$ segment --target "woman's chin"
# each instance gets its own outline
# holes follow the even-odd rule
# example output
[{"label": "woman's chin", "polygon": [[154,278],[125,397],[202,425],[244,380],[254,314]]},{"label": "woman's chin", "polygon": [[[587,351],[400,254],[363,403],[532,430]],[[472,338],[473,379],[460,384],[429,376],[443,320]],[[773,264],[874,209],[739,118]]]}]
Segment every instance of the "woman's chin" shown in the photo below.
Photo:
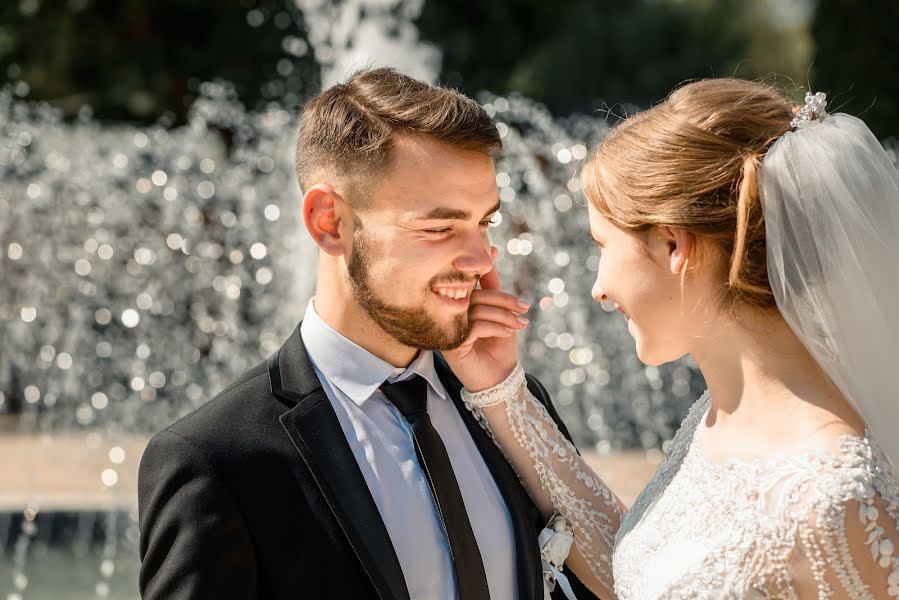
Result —
[{"label": "woman's chin", "polygon": [[647,366],[654,367],[658,367],[670,361],[660,360],[654,357],[648,357],[646,358],[638,353],[638,357],[643,364]]},{"label": "woman's chin", "polygon": [[641,342],[641,340],[637,339],[636,348],[637,355],[640,361],[646,365],[655,367],[676,361],[685,356],[685,353],[671,352],[665,352],[658,348],[653,348]]},{"label": "woman's chin", "polygon": [[628,329],[635,341],[636,354],[641,362],[648,366],[659,366],[677,359],[676,357],[671,357],[648,344],[635,328],[629,323]]},{"label": "woman's chin", "polygon": [[638,343],[636,348],[636,352],[639,359],[642,363],[648,366],[657,366],[660,364],[655,359],[655,357]]}]

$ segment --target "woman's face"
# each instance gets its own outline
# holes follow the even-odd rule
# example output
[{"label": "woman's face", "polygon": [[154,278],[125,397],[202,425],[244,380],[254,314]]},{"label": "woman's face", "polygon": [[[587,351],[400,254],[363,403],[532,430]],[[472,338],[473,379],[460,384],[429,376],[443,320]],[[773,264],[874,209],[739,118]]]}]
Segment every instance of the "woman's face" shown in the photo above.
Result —
[{"label": "woman's face", "polygon": [[629,332],[635,340],[637,353],[641,361],[650,365],[657,365],[675,360],[688,353],[689,340],[696,335],[697,316],[701,295],[697,296],[697,287],[689,280],[682,287],[681,272],[685,267],[691,241],[684,231],[655,227],[644,233],[636,234],[618,228],[589,204],[589,221],[592,236],[601,249],[601,253],[597,276],[591,295],[599,302],[614,302],[615,306],[627,319]]}]

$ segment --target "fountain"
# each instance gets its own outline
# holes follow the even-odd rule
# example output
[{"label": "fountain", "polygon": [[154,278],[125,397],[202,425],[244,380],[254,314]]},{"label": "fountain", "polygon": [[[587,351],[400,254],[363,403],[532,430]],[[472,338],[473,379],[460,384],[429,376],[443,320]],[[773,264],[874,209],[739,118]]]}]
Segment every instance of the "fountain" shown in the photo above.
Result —
[{"label": "fountain", "polygon": [[[292,330],[312,292],[316,250],[302,228],[292,155],[295,115],[274,104],[259,112],[245,111],[226,82],[206,82],[184,127],[100,125],[85,111],[75,122],[66,123],[49,107],[26,100],[27,89],[13,84],[0,95],[0,271],[4,275],[0,314],[0,432],[14,470],[0,493],[0,598],[68,598],[136,598],[137,524],[134,476],[144,442],[152,434],[214,395],[239,373],[268,356]],[[496,168],[502,211],[491,235],[500,250],[498,267],[505,281],[537,306],[522,342],[528,368],[544,381],[580,446],[604,455],[623,449],[641,449],[659,455],[704,384],[690,361],[650,368],[639,363],[622,318],[589,298],[599,258],[589,241],[585,210],[577,173],[591,146],[607,132],[604,122],[588,115],[557,119],[526,97],[485,94],[478,99],[496,121],[506,149]],[[321,64],[324,85],[340,80],[352,67],[388,63],[423,79],[435,78],[440,53],[417,38],[412,22],[423,0],[295,1],[310,30],[304,34]],[[88,471],[89,482],[66,480]]]}]

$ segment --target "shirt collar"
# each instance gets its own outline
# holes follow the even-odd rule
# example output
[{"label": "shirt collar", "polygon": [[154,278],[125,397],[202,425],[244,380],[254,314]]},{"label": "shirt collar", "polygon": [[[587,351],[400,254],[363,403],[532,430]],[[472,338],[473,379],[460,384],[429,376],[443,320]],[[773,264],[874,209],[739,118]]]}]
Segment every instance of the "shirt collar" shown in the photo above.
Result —
[{"label": "shirt collar", "polygon": [[405,380],[415,374],[421,375],[440,398],[446,399],[446,392],[435,370],[433,351],[423,349],[408,367],[394,367],[348,339],[324,322],[315,310],[313,297],[308,304],[301,326],[301,335],[310,360],[328,381],[356,404],[362,406],[385,381],[392,382]]}]

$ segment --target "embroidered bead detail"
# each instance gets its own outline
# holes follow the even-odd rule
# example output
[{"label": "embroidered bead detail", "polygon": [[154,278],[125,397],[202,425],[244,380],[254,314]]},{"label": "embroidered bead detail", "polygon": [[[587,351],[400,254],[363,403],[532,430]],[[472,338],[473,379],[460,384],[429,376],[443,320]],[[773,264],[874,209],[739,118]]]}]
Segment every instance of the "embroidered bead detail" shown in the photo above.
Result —
[{"label": "embroidered bead detail", "polygon": [[[702,441],[694,436],[711,403],[706,394],[692,408],[674,440],[669,457],[625,517],[617,537],[613,563],[617,596],[622,599],[665,598],[796,598],[794,565],[796,556],[804,557],[822,600],[836,596],[869,600],[887,593],[899,598],[899,563],[894,548],[899,520],[899,487],[882,452],[870,437],[843,436],[837,441],[838,452],[810,452],[745,463],[716,464],[709,461],[702,455]],[[868,550],[861,555],[856,550],[861,544]]]}]

